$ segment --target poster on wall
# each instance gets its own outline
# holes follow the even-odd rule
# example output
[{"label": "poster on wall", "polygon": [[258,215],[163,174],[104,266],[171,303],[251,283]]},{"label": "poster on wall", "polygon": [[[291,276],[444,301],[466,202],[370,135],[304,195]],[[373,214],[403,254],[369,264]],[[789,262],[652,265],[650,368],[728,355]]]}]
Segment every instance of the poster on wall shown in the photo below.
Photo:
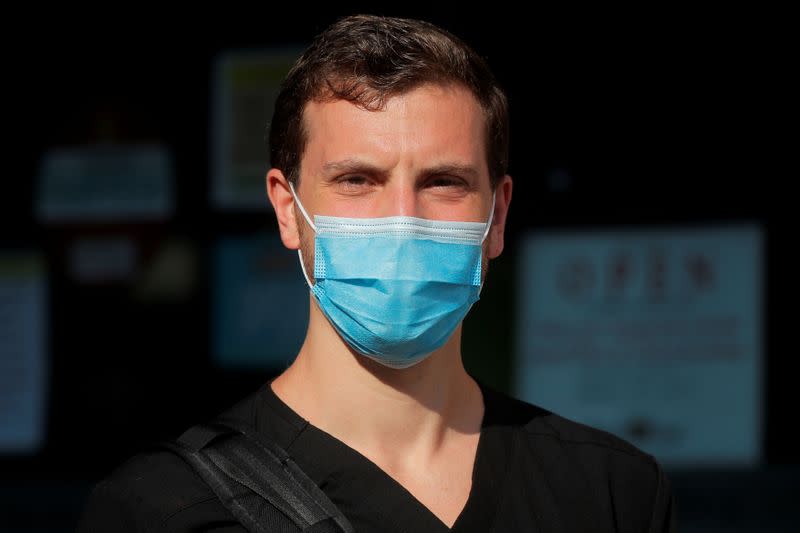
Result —
[{"label": "poster on wall", "polygon": [[301,272],[297,253],[284,247],[277,233],[223,238],[216,244],[214,252],[212,298],[212,357],[217,366],[229,369],[284,369],[295,358],[304,338],[308,321],[309,290]]},{"label": "poster on wall", "polygon": [[532,233],[523,238],[517,269],[520,292],[516,311],[515,386],[518,396],[573,420],[604,429],[651,453],[667,466],[749,466],[761,461],[762,421],[762,327],[763,233],[756,224],[674,229]]},{"label": "poster on wall", "polygon": [[33,454],[43,446],[45,437],[47,392],[49,376],[49,364],[47,343],[48,327],[47,284],[43,260],[38,253],[30,252],[18,253],[0,252],[0,355],[0,445],[0,454]]},{"label": "poster on wall", "polygon": [[281,83],[295,61],[301,55],[303,47],[298,46],[279,48],[223,51],[215,58],[213,65],[211,94],[210,165],[212,175],[211,205],[217,209],[252,211],[271,208],[265,193],[265,176],[270,167],[268,137],[270,120]]},{"label": "poster on wall", "polygon": [[48,224],[59,223],[123,221],[159,221],[168,218],[174,211],[174,172],[172,156],[165,146],[158,144],[133,144],[99,143],[85,146],[54,148],[43,154],[39,167],[35,210],[38,220]]}]

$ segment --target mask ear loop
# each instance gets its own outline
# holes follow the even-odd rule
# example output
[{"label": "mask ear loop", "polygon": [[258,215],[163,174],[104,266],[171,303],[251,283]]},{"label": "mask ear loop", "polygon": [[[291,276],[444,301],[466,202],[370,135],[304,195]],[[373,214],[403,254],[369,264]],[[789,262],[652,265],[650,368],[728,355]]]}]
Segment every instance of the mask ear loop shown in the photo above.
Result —
[{"label": "mask ear loop", "polygon": [[302,255],[300,248],[298,248],[298,255],[302,272],[309,288],[313,290],[313,286],[311,283],[306,271]]},{"label": "mask ear loop", "polygon": [[[493,191],[492,204],[488,223],[482,239],[481,244],[485,241],[492,224],[496,197],[496,191],[497,190]],[[482,290],[484,283],[485,279],[481,281],[481,286],[480,284],[479,295]]]},{"label": "mask ear loop", "polygon": [[293,185],[290,180],[289,183],[290,189],[295,202],[306,220],[315,233],[317,233],[317,229],[304,208],[297,195]]},{"label": "mask ear loop", "polygon": [[[289,181],[289,186],[294,200],[310,227],[317,233],[317,227],[314,225],[296,194],[294,187],[291,181]],[[297,250],[302,272],[309,288],[313,290],[313,286],[307,274],[304,263],[302,254],[301,247]]]},{"label": "mask ear loop", "polygon": [[492,207],[491,207],[489,220],[485,231],[482,238],[481,243],[483,243],[487,236],[492,224],[495,205],[496,191],[493,191],[492,203]]}]

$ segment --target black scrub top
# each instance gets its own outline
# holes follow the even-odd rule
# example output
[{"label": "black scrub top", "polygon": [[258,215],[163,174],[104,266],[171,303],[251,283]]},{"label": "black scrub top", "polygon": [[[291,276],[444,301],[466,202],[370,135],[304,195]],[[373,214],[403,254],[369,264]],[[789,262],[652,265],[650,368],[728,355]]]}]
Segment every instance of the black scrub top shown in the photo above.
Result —
[{"label": "black scrub top", "polygon": [[[349,519],[357,532],[657,532],[676,531],[675,508],[669,482],[656,460],[626,442],[607,433],[571,421],[540,408],[498,392],[479,382],[484,398],[485,412],[474,466],[472,487],[467,503],[451,529],[442,522],[399,483],[358,452],[301,418],[273,392],[268,382],[222,414],[250,424],[283,447]],[[138,453],[95,485],[84,508],[77,532],[246,532],[200,478],[178,457],[164,450]]]}]

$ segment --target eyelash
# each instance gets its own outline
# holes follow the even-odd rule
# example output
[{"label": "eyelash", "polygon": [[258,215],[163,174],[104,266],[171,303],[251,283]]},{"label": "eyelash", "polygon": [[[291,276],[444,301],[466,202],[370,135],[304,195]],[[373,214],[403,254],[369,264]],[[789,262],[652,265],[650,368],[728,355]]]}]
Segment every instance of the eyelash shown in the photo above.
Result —
[{"label": "eyelash", "polygon": [[438,176],[440,177],[435,177],[431,179],[428,183],[432,185],[436,184],[438,182],[442,181],[446,182],[446,186],[462,186],[465,184],[463,180],[459,178],[450,176]]},{"label": "eyelash", "polygon": [[360,183],[363,179],[363,182],[367,182],[368,178],[358,175],[352,175],[348,176],[344,176],[336,180],[340,183],[349,184],[353,184],[351,180],[359,180]]}]

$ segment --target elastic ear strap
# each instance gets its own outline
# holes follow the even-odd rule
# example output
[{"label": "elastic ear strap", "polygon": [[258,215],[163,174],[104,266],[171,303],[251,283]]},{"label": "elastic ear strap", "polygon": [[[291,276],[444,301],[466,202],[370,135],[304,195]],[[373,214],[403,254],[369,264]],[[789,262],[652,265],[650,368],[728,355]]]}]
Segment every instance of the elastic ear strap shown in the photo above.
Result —
[{"label": "elastic ear strap", "polygon": [[[495,204],[496,195],[496,191],[497,190],[493,191],[492,204],[489,220],[481,242],[483,243],[491,227],[493,219],[493,215]],[[482,290],[485,281],[486,280],[482,278],[481,283],[479,290],[479,295]],[[470,308],[473,306],[471,304]]]},{"label": "elastic ear strap", "polygon": [[[300,202],[293,185],[291,181],[288,181],[290,189],[295,202],[298,207],[308,223],[316,234],[317,230],[315,226],[311,221],[301,202]],[[305,279],[309,287],[313,288],[311,281],[307,274],[305,267],[301,250],[301,248],[297,248],[301,269]]]},{"label": "elastic ear strap", "polygon": [[312,229],[317,233],[317,229],[304,208],[297,195],[293,185],[291,181],[288,181],[292,195],[296,204],[299,208],[301,212]]},{"label": "elastic ear strap", "polygon": [[308,276],[305,268],[301,250],[300,248],[297,249],[300,262],[302,272],[306,280],[309,287],[313,289],[313,287]]},{"label": "elastic ear strap", "polygon": [[493,214],[495,206],[495,203],[496,191],[497,190],[493,191],[492,203],[489,220],[481,242],[482,243],[486,238],[491,227],[493,219]]}]

